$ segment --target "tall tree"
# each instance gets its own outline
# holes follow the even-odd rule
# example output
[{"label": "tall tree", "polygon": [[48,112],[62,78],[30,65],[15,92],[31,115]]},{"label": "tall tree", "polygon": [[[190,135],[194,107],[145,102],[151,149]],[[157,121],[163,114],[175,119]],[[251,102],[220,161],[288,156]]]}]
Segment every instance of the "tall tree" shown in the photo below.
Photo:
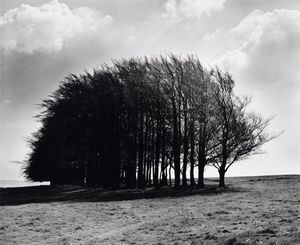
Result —
[{"label": "tall tree", "polygon": [[234,83],[230,76],[217,69],[209,71],[203,68],[198,58],[192,56],[182,57],[172,55],[153,58],[133,58],[114,61],[111,66],[103,65],[92,73],[85,72],[84,74],[67,76],[57,89],[41,103],[42,111],[39,116],[42,126],[30,139],[31,150],[24,168],[25,176],[32,180],[50,180],[52,184],[84,184],[90,187],[102,187],[108,189],[117,189],[125,186],[129,188],[143,188],[153,184],[157,189],[161,185],[172,184],[172,178],[175,177],[175,188],[188,185],[188,167],[190,167],[190,186],[195,184],[194,170],[198,166],[198,186],[204,188],[204,169],[210,163],[218,169],[220,176],[220,186],[225,186],[225,174],[229,167],[235,162],[257,153],[262,145],[275,137],[267,134],[266,129],[270,121],[255,113],[248,113],[246,108],[250,100],[237,97],[233,92]]},{"label": "tall tree", "polygon": [[238,161],[246,158],[251,155],[261,153],[260,149],[262,145],[276,137],[276,135],[271,135],[266,132],[266,129],[272,119],[263,119],[263,117],[256,113],[250,113],[245,110],[251,101],[247,98],[238,98],[233,92],[234,82],[229,74],[223,74],[220,70],[216,69],[213,73],[215,80],[214,98],[215,108],[215,128],[214,135],[215,139],[218,144],[218,157],[212,165],[218,169],[220,178],[219,179],[219,187],[225,187],[225,174],[229,168],[233,164]]}]

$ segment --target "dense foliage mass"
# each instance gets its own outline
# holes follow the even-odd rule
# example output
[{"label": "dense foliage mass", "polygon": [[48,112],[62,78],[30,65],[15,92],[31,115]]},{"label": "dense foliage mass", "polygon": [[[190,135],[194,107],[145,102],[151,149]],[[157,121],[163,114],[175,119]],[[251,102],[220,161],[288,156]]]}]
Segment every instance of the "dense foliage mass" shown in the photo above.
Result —
[{"label": "dense foliage mass", "polygon": [[237,97],[233,92],[234,82],[231,76],[215,68],[210,70],[204,69],[199,60],[191,56],[184,58],[172,55],[149,59],[143,58],[114,61],[112,66],[104,65],[91,74],[87,72],[82,75],[69,75],[60,85],[58,89],[41,103],[43,110],[39,116],[42,126],[32,137],[30,141],[31,150],[24,168],[24,173],[28,179],[36,181],[49,181],[53,184],[76,184],[115,189],[124,186],[128,188],[141,188],[151,185],[158,187],[162,185],[173,184],[171,179],[175,179],[175,187],[190,185],[204,187],[204,169],[209,163],[218,169],[220,176],[219,186],[225,186],[224,176],[229,167],[235,162],[257,153],[262,145],[271,139],[265,130],[270,121],[254,113],[246,112],[250,99]]}]

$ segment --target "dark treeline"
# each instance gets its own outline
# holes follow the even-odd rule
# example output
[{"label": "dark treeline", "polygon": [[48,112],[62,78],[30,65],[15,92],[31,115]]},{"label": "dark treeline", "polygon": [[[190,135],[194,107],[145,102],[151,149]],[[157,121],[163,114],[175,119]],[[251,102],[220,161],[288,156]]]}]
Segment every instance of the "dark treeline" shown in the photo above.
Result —
[{"label": "dark treeline", "polygon": [[221,72],[218,68],[206,70],[197,58],[190,56],[183,58],[173,55],[154,58],[136,58],[114,61],[112,66],[104,65],[94,70],[93,74],[87,72],[79,76],[72,74],[65,78],[57,90],[41,103],[42,111],[38,117],[42,124],[41,128],[30,139],[31,150],[23,170],[27,178],[34,181],[49,181],[53,184],[74,184],[113,189],[126,188],[143,188],[152,184],[157,188],[162,185],[173,185],[172,178],[176,188],[186,185],[204,187],[204,169],[208,164],[217,168],[220,176],[219,187],[225,187],[225,173],[232,164],[253,154],[259,153],[261,146],[274,137],[265,132],[270,121],[255,113],[246,112],[246,108],[250,101],[249,98],[241,98],[233,93],[234,82],[229,74]]}]

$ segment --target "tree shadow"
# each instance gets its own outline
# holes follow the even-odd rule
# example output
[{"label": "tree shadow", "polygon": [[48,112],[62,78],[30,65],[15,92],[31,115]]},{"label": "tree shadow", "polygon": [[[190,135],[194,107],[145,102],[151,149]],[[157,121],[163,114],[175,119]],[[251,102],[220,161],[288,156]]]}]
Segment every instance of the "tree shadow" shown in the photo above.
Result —
[{"label": "tree shadow", "polygon": [[184,188],[176,189],[172,187],[161,187],[159,190],[152,187],[144,189],[127,189],[112,191],[105,190],[98,188],[86,188],[75,186],[65,185],[67,186],[40,186],[28,187],[6,188],[0,188],[0,205],[17,205],[33,203],[67,202],[101,202],[116,201],[131,200],[157,198],[174,198],[195,195],[218,195],[227,192],[240,192],[245,190],[241,188],[237,188],[229,186],[226,188],[219,188],[214,184],[208,184],[204,189],[192,188]]}]

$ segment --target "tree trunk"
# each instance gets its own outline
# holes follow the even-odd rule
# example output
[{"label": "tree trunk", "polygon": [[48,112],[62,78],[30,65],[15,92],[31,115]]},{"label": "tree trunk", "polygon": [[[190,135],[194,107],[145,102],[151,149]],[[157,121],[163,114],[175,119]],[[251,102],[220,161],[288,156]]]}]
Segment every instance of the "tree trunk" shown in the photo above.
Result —
[{"label": "tree trunk", "polygon": [[182,186],[186,187],[187,185],[187,180],[186,175],[188,160],[188,150],[189,145],[188,136],[188,126],[187,109],[185,105],[184,114],[184,128],[183,145],[183,169]]},{"label": "tree trunk", "polygon": [[194,174],[195,157],[195,149],[194,132],[194,121],[191,125],[190,132],[190,149],[191,147],[190,154],[190,185],[191,187],[195,185]]},{"label": "tree trunk", "polygon": [[154,184],[155,174],[155,126],[153,120],[152,122],[152,126],[151,143],[151,156],[150,160],[151,158],[150,165],[151,170],[150,179],[151,179],[153,184]]},{"label": "tree trunk", "polygon": [[219,169],[218,173],[219,171],[219,187],[221,187],[225,188],[225,173],[227,172],[223,169]]},{"label": "tree trunk", "polygon": [[206,164],[205,147],[205,143],[200,137],[199,141],[198,156],[198,186],[199,188],[203,188],[205,187],[204,180],[204,169]]},{"label": "tree trunk", "polygon": [[144,150],[143,131],[144,127],[143,123],[144,119],[144,116],[141,112],[140,119],[140,125],[138,141],[138,188],[142,188],[144,185],[144,177],[143,173],[144,159]]},{"label": "tree trunk", "polygon": [[[219,187],[225,187],[225,177],[226,167],[228,155],[227,149],[228,137],[228,131],[226,130],[227,131],[223,131],[223,136],[222,134],[223,139],[222,144],[222,162],[221,166],[218,171],[219,173]],[[228,128],[228,126],[225,127]]]},{"label": "tree trunk", "polygon": [[157,126],[156,140],[155,145],[155,158],[154,175],[154,184],[155,188],[159,188],[159,165],[160,155],[161,139],[160,124],[158,121]]},{"label": "tree trunk", "polygon": [[204,166],[206,165],[200,164],[198,167],[198,188],[203,188],[205,187],[204,178]]},{"label": "tree trunk", "polygon": [[143,158],[144,164],[143,170],[144,182],[144,186],[147,182],[148,184],[148,164],[149,146],[149,116],[149,112],[146,112],[145,125],[145,132],[144,149],[144,160]]},{"label": "tree trunk", "polygon": [[179,188],[180,186],[180,145],[179,130],[180,130],[178,126],[178,118],[175,101],[172,101],[173,105],[172,104],[173,110],[173,146],[174,162],[175,180],[175,188]]},{"label": "tree trunk", "polygon": [[169,185],[172,186],[172,176],[171,172],[172,168],[171,164],[171,160],[170,158],[169,165]]},{"label": "tree trunk", "polygon": [[162,133],[162,140],[161,153],[162,157],[161,164],[161,185],[167,185],[167,175],[166,152],[166,140],[165,131],[164,118],[163,121],[162,128],[163,126]]}]

